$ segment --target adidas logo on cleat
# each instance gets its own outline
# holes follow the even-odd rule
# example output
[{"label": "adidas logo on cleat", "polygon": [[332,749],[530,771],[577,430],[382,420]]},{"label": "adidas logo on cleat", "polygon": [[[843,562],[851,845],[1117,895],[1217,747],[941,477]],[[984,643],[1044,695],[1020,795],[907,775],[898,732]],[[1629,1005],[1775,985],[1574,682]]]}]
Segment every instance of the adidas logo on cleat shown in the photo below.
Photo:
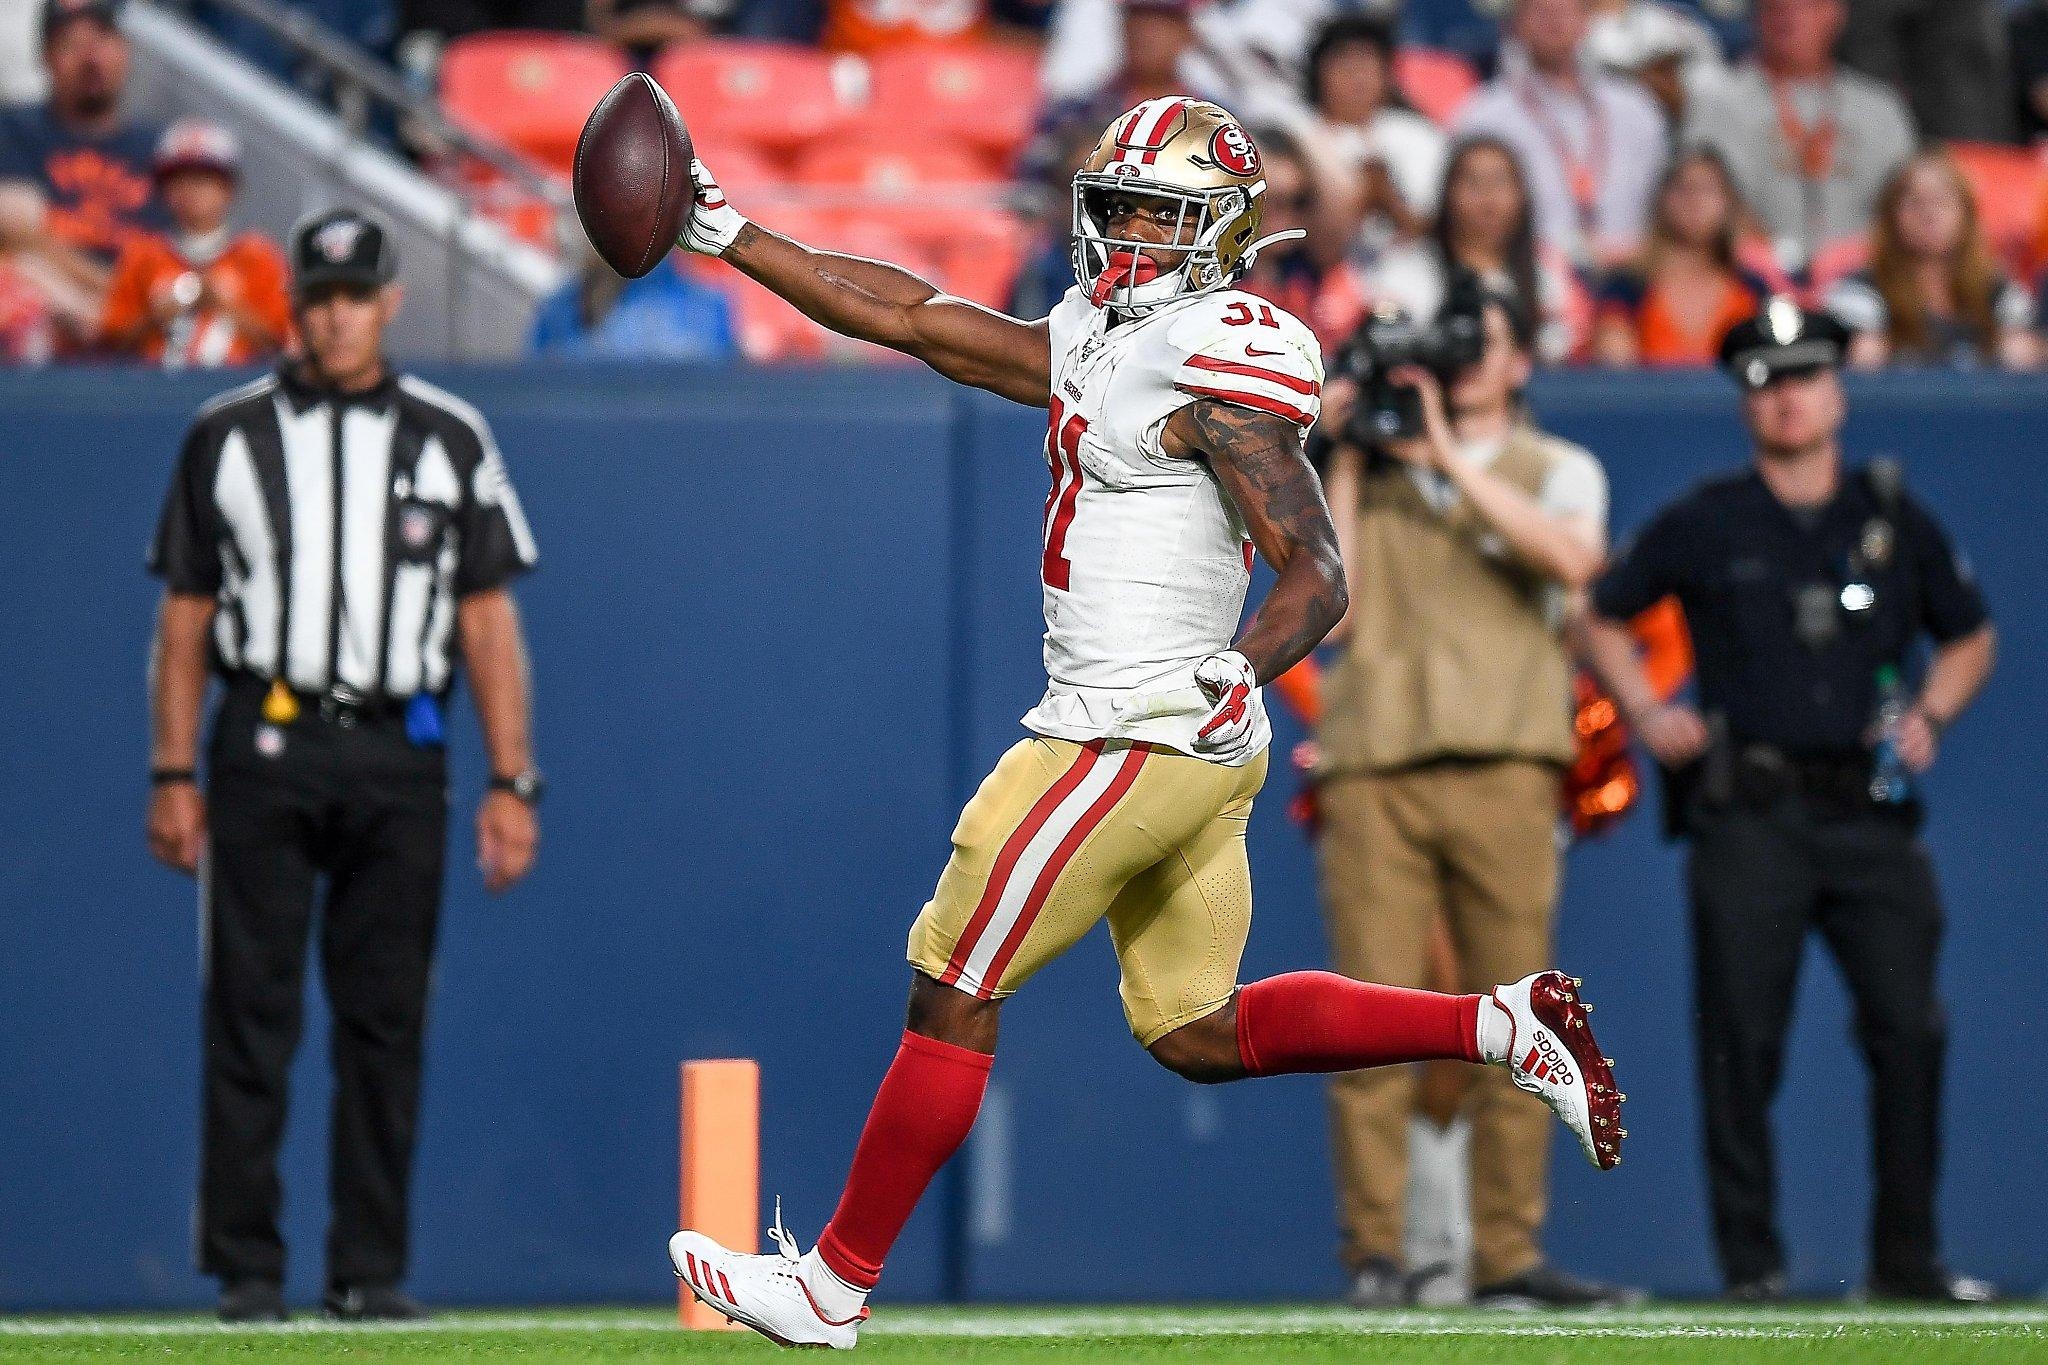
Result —
[{"label": "adidas logo on cleat", "polygon": [[1566,1086],[1574,1084],[1575,1077],[1568,1061],[1547,1035],[1540,1034],[1521,1063],[1520,1070],[1539,1081],[1548,1082],[1553,1081]]}]

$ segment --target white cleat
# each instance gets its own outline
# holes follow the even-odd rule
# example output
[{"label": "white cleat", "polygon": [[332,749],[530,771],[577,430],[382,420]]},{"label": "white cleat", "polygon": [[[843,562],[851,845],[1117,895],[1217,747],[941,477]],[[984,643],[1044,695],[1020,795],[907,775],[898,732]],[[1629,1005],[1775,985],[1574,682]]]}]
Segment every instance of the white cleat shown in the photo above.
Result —
[{"label": "white cleat", "polygon": [[1604,1057],[1595,1041],[1587,1017],[1592,1007],[1578,999],[1578,979],[1548,970],[1494,990],[1491,998],[1509,1014],[1512,1031],[1507,1061],[1514,1085],[1543,1099],[1573,1133],[1590,1162],[1603,1171],[1620,1165],[1620,1143],[1628,1134],[1620,1125],[1621,1094],[1615,1086],[1611,1060]]},{"label": "white cleat", "polygon": [[855,1347],[860,1323],[870,1315],[865,1305],[850,1317],[838,1321],[825,1314],[805,1280],[806,1269],[793,1240],[780,1224],[779,1200],[776,1223],[770,1232],[778,1251],[764,1255],[736,1254],[700,1233],[681,1230],[668,1241],[668,1253],[676,1274],[700,1301],[729,1318],[786,1347],[828,1347],[846,1350]]}]

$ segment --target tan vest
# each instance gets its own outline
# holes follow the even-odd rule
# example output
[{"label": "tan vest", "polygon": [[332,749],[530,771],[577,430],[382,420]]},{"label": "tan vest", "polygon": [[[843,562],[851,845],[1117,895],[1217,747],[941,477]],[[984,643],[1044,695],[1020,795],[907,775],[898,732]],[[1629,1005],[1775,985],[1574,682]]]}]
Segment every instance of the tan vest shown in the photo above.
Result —
[{"label": "tan vest", "polygon": [[[1431,507],[1406,468],[1382,461],[1365,473],[1356,517],[1359,561],[1349,640],[1327,679],[1319,744],[1324,775],[1393,769],[1439,758],[1522,758],[1568,765],[1575,755],[1570,706],[1571,668],[1551,606],[1553,585],[1511,558],[1462,496],[1447,513]],[[1491,470],[1534,498],[1569,445],[1518,425]]]}]

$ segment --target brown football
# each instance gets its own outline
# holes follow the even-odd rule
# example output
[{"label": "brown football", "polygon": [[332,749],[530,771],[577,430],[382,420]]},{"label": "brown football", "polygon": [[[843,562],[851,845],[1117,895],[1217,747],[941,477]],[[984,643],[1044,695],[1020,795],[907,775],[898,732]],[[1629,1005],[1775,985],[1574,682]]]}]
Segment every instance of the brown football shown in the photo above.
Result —
[{"label": "brown football", "polygon": [[644,72],[632,72],[620,80],[592,110],[581,133],[575,154],[572,180],[574,200],[581,223],[600,256],[620,275],[635,279],[652,271],[674,245],[694,193],[690,170],[693,154],[690,136],[671,98]]}]

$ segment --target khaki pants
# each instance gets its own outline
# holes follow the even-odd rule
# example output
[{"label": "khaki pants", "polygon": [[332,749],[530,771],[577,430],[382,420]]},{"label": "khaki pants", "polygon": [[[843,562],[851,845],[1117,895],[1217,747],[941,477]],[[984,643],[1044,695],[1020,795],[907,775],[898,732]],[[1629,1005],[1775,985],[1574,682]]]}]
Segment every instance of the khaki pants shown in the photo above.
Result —
[{"label": "khaki pants", "polygon": [[[1526,760],[1435,764],[1389,773],[1334,777],[1322,786],[1320,857],[1326,922],[1338,971],[1357,979],[1417,988],[1429,984],[1431,928],[1440,915],[1448,926],[1467,992],[1481,992],[1551,966],[1559,858],[1556,833],[1560,779],[1555,767]],[[1472,1131],[1473,1283],[1480,1287],[1519,1275],[1542,1260],[1536,1239],[1546,1208],[1546,1167],[1552,1119],[1541,1101],[1514,1088],[1505,1068],[1489,1067],[1477,1078],[1468,1102]],[[1416,1068],[1390,1067],[1346,1074],[1333,1080],[1330,1095],[1345,1261],[1355,1269],[1371,1257],[1400,1261],[1409,1118],[1415,1100]]]}]

